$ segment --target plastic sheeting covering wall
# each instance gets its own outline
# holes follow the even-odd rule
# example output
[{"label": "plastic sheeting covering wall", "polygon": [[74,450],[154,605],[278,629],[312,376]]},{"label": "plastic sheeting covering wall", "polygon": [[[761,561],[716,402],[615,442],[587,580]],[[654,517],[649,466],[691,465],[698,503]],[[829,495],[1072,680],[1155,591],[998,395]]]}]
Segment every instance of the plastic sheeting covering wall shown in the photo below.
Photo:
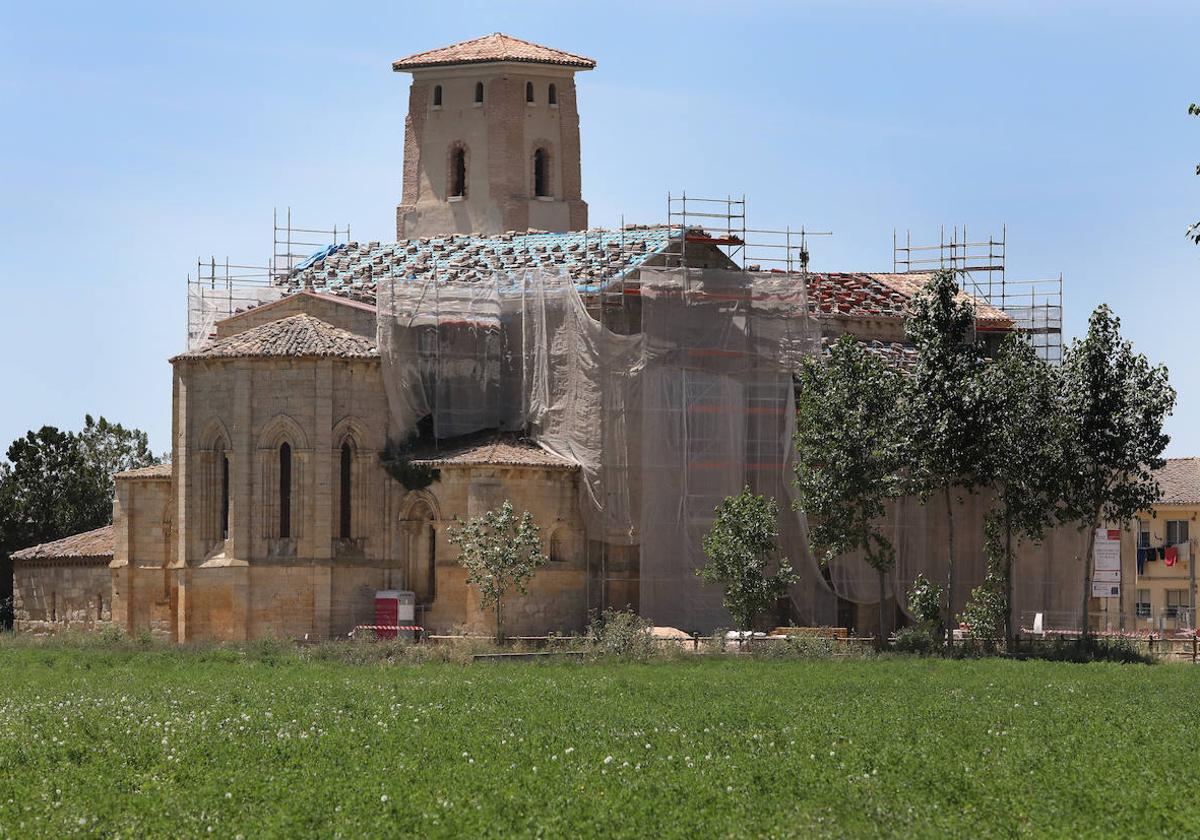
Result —
[{"label": "plastic sheeting covering wall", "polygon": [[[430,417],[435,438],[446,439],[482,430],[524,430],[543,448],[581,464],[581,505],[589,544],[625,557],[633,545],[639,552],[639,611],[655,623],[704,632],[730,624],[717,587],[701,583],[694,571],[705,562],[701,544],[721,500],[746,486],[779,502],[782,551],[802,578],[791,594],[793,619],[821,626],[835,623],[839,600],[865,605],[878,603],[878,575],[858,557],[838,558],[823,574],[808,550],[805,516],[794,509],[794,371],[805,356],[819,351],[819,328],[809,315],[802,276],[712,269],[643,270],[640,285],[642,332],[634,336],[612,333],[590,317],[571,278],[541,271],[498,273],[486,282],[457,283],[393,278],[378,290],[379,341],[390,408],[397,430],[414,430],[421,419]],[[889,577],[889,590],[900,598],[918,572],[943,582],[946,568],[945,508],[908,499],[894,504],[887,518],[898,552],[897,572]],[[1082,540],[1074,531],[1039,546],[1023,546],[1018,568],[1027,574],[1016,587],[1018,607],[1072,608],[1079,590],[1063,560],[1073,559]],[[985,498],[971,495],[957,510],[957,606],[983,578],[986,567],[981,542]],[[607,563],[589,551],[590,566]]]},{"label": "plastic sheeting covering wall", "polygon": [[[1081,559],[1086,548],[1086,532],[1069,525],[1051,529],[1042,542],[1014,541],[1014,609],[1018,620],[1042,612],[1047,629],[1077,628],[1082,581]],[[904,498],[890,503],[882,529],[889,534],[896,551],[896,568],[888,578],[885,592],[903,608],[907,590],[920,573],[944,588],[947,582],[948,560],[948,523],[945,498],[939,495],[922,504],[917,498]],[[988,569],[983,540],[984,523],[992,500],[989,490],[953,493],[955,553],[955,588],[953,602],[957,614],[968,601],[971,590],[982,582]],[[857,553],[833,559],[828,566],[830,584],[838,597],[856,604],[871,605],[879,603],[879,576]]]}]

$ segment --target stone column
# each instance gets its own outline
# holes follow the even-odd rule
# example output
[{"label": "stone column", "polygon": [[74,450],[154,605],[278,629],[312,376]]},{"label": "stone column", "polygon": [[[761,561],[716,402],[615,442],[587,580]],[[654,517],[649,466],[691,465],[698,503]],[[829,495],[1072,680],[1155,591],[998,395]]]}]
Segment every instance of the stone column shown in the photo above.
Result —
[{"label": "stone column", "polygon": [[187,616],[188,602],[187,595],[190,581],[191,569],[187,568],[181,568],[177,570],[176,603],[176,640],[179,644],[189,640]]},{"label": "stone column", "polygon": [[252,519],[254,488],[253,474],[257,462],[254,429],[252,368],[246,363],[237,363],[231,370],[233,381],[233,409],[229,432],[231,438],[230,445],[233,455],[230,465],[230,492],[229,537],[226,543],[226,561],[231,566],[222,575],[230,586],[231,600],[231,625],[228,629],[228,638],[235,640],[249,639],[251,589],[249,563],[253,552]]},{"label": "stone column", "polygon": [[233,409],[232,420],[228,429],[231,439],[229,535],[226,546],[226,557],[247,561],[252,555],[251,513],[253,509],[253,472],[256,462],[256,451],[253,433],[252,378],[250,366],[237,363],[230,372],[233,378]]},{"label": "stone column", "polygon": [[308,555],[312,558],[313,568],[312,582],[314,610],[313,631],[318,637],[327,638],[331,635],[332,615],[333,524],[335,512],[335,478],[333,444],[333,360],[326,359],[319,362],[316,369],[314,398],[315,418],[312,439],[312,465],[307,508],[310,521]]}]

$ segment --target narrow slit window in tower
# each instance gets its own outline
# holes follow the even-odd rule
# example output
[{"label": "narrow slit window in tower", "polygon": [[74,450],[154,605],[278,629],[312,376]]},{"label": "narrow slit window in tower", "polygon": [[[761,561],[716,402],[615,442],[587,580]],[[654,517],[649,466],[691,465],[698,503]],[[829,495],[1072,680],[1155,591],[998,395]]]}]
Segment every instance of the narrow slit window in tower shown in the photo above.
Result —
[{"label": "narrow slit window in tower", "polygon": [[458,147],[452,152],[451,173],[451,197],[464,197],[466,192],[466,153],[464,148]]},{"label": "narrow slit window in tower", "polygon": [[285,539],[291,537],[291,506],[292,484],[292,454],[290,445],[286,442],[281,445],[279,452],[279,537]]},{"label": "narrow slit window in tower", "polygon": [[227,539],[229,530],[229,492],[230,488],[229,481],[229,461],[227,455],[221,454],[221,492],[220,515],[220,539]]},{"label": "narrow slit window in tower", "polygon": [[352,450],[348,441],[341,446],[340,457],[340,537],[344,539],[351,539],[352,523],[351,493],[352,489]]},{"label": "narrow slit window in tower", "polygon": [[547,156],[544,149],[538,148],[534,153],[534,186],[535,196],[542,197],[549,195],[547,172]]}]

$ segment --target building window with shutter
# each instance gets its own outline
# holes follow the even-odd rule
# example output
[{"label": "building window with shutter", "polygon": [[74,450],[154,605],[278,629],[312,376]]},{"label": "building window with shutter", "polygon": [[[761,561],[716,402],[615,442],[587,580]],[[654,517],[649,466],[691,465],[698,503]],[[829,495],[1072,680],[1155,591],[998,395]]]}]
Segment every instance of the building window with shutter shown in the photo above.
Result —
[{"label": "building window with shutter", "polygon": [[1149,618],[1151,615],[1151,610],[1150,589],[1137,589],[1137,598],[1135,608],[1137,617],[1142,618]]},{"label": "building window with shutter", "polygon": [[1166,543],[1169,545],[1176,545],[1187,542],[1189,537],[1189,522],[1186,520],[1169,520],[1165,522],[1166,528]]}]

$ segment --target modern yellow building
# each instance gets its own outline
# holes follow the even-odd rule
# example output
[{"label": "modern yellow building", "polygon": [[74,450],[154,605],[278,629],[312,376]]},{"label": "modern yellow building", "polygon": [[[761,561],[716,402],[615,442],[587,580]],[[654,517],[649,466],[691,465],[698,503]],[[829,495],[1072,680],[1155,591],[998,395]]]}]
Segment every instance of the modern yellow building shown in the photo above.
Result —
[{"label": "modern yellow building", "polygon": [[1128,629],[1174,632],[1194,629],[1197,602],[1196,537],[1200,535],[1200,458],[1168,459],[1166,466],[1157,474],[1162,493],[1161,501],[1151,510],[1139,514],[1122,539],[1123,578],[1134,581],[1123,597]]}]

